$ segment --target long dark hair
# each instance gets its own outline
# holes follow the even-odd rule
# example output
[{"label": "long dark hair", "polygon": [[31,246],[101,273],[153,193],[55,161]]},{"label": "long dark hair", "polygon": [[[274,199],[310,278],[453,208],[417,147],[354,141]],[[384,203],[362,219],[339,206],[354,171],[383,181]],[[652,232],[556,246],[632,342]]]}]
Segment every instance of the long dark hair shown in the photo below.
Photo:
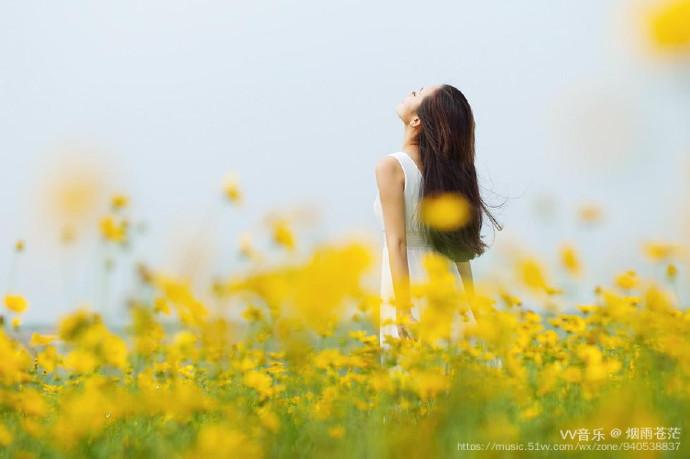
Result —
[{"label": "long dark hair", "polygon": [[480,236],[484,212],[499,231],[503,228],[489,211],[487,205],[481,197],[475,167],[475,123],[471,107],[461,91],[450,85],[444,84],[422,101],[417,111],[421,124],[421,129],[417,139],[423,170],[423,180],[420,189],[419,201],[446,193],[456,193],[466,200],[470,207],[470,218],[462,227],[447,231],[431,227],[419,219],[427,243],[437,251],[454,261],[468,261],[482,254],[488,246]]}]

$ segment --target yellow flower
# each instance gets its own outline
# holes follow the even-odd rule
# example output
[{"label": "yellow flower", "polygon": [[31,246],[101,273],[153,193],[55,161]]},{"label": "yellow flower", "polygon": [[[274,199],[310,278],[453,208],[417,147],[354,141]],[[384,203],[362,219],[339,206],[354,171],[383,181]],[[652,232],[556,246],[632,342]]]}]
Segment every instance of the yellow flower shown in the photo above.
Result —
[{"label": "yellow flower", "polygon": [[413,379],[414,389],[422,400],[427,400],[434,397],[440,393],[449,389],[450,385],[449,378],[437,372],[427,371],[418,372],[413,375]]},{"label": "yellow flower", "polygon": [[4,302],[7,309],[13,312],[18,313],[23,313],[28,307],[28,302],[24,296],[16,294],[7,294],[4,298]]},{"label": "yellow flower", "polygon": [[255,370],[251,370],[244,375],[243,381],[246,386],[251,388],[257,391],[260,395],[268,397],[272,394],[271,387],[273,382],[271,377],[267,374],[261,371]]},{"label": "yellow flower", "polygon": [[72,225],[66,225],[61,228],[60,233],[60,239],[61,243],[66,245],[71,243],[75,241],[77,236],[76,231]]},{"label": "yellow flower", "polygon": [[522,301],[520,298],[504,289],[500,289],[499,294],[501,298],[506,305],[511,308],[522,305]]},{"label": "yellow flower", "polygon": [[522,410],[519,415],[520,418],[524,420],[533,419],[541,413],[541,406],[536,401],[530,405]]},{"label": "yellow flower", "polygon": [[128,362],[127,357],[128,353],[126,344],[124,340],[118,336],[109,332],[101,338],[102,348],[102,352],[104,355],[104,362],[121,369],[126,369]]},{"label": "yellow flower", "polygon": [[120,194],[116,194],[118,195],[114,195],[111,199],[111,207],[116,211],[121,209],[127,206],[129,202],[129,200],[127,196]]},{"label": "yellow flower", "polygon": [[585,204],[579,207],[578,213],[578,217],[581,222],[588,224],[592,224],[601,221],[603,213],[601,208],[596,204]]},{"label": "yellow flower", "polygon": [[582,379],[582,372],[580,368],[571,366],[565,369],[562,374],[562,378],[567,382],[574,383],[579,383]]},{"label": "yellow flower", "polygon": [[553,390],[558,380],[558,376],[562,371],[562,366],[560,362],[556,361],[544,366],[539,378],[539,386],[537,390],[538,395],[543,395],[547,394]]},{"label": "yellow flower", "polygon": [[195,448],[186,456],[190,458],[217,458],[222,459],[226,458],[230,459],[239,457],[249,459],[256,459],[264,457],[260,444],[250,439],[247,435],[225,423],[204,424],[199,431]]},{"label": "yellow flower", "polygon": [[31,360],[30,355],[27,350],[16,341],[7,336],[0,326],[0,355],[3,357],[0,360],[0,384],[10,385],[26,381],[28,377],[26,372],[28,371],[31,365]]},{"label": "yellow flower", "polygon": [[669,264],[666,269],[666,275],[668,279],[672,281],[673,280],[677,277],[677,267],[673,264]]},{"label": "yellow flower", "polygon": [[545,278],[544,271],[540,263],[535,258],[525,258],[518,263],[518,271],[520,280],[528,287],[534,290],[540,290],[544,291],[548,289],[548,285]]},{"label": "yellow flower", "polygon": [[293,233],[287,221],[283,219],[278,219],[273,222],[272,228],[273,234],[273,238],[274,242],[286,248],[291,250],[295,248],[295,238]]},{"label": "yellow flower", "polygon": [[560,255],[561,257],[561,263],[570,274],[577,276],[581,274],[581,264],[577,253],[575,249],[572,245],[565,245],[561,247]]},{"label": "yellow flower", "polygon": [[537,341],[545,346],[550,347],[556,346],[558,344],[559,338],[558,334],[552,330],[546,330],[546,331],[536,336]]},{"label": "yellow flower", "polygon": [[328,433],[330,437],[335,439],[339,439],[343,437],[345,433],[345,430],[343,426],[338,425],[338,426],[331,427],[328,431]]},{"label": "yellow flower", "polygon": [[422,222],[433,228],[442,231],[450,231],[459,229],[469,222],[471,214],[471,206],[465,197],[457,193],[442,193],[438,195],[425,197],[420,204],[420,213]]},{"label": "yellow flower", "polygon": [[69,341],[77,340],[83,336],[86,331],[98,324],[101,323],[101,319],[99,315],[90,311],[85,308],[79,308],[60,320],[58,327],[58,334],[62,340]]},{"label": "yellow flower", "polygon": [[49,408],[41,392],[35,389],[29,388],[24,388],[21,392],[21,396],[16,399],[15,409],[24,415],[28,416],[39,417],[45,416]]},{"label": "yellow flower", "polygon": [[190,378],[190,379],[194,377],[195,371],[195,367],[191,365],[185,365],[177,368],[177,372],[183,376]]},{"label": "yellow flower", "polygon": [[601,362],[603,357],[601,351],[596,346],[588,345],[580,345],[577,349],[577,355],[584,361],[588,364],[597,364]]},{"label": "yellow flower", "polygon": [[171,311],[170,312],[170,307],[168,303],[165,298],[161,297],[157,297],[154,301],[154,311],[162,313],[166,315],[169,315]]},{"label": "yellow flower", "polygon": [[280,421],[277,415],[272,411],[264,407],[258,410],[258,414],[261,424],[269,430],[274,433],[278,431],[280,427]]},{"label": "yellow flower", "polygon": [[634,270],[629,270],[617,276],[615,280],[616,284],[621,288],[627,290],[635,288],[638,284],[639,280]]},{"label": "yellow flower", "polygon": [[30,346],[35,347],[48,345],[57,338],[55,335],[43,335],[35,332],[31,334],[30,342]]},{"label": "yellow flower", "polygon": [[643,250],[645,254],[650,260],[655,262],[662,261],[666,260],[680,252],[680,247],[675,244],[659,242],[648,242],[643,245]]},{"label": "yellow flower", "polygon": [[48,213],[52,213],[61,223],[76,223],[85,221],[94,215],[101,203],[108,183],[108,177],[104,165],[94,163],[95,156],[90,152],[69,157],[62,157],[57,165],[50,170],[50,177],[44,188],[45,202]]},{"label": "yellow flower", "polygon": [[233,203],[237,204],[241,203],[242,199],[242,194],[239,188],[236,176],[234,173],[230,173],[225,177],[223,187],[223,192],[227,199]]},{"label": "yellow flower", "polygon": [[586,314],[591,313],[597,310],[599,307],[598,305],[586,304],[582,304],[576,306],[579,310]]},{"label": "yellow flower", "polygon": [[102,236],[108,241],[117,242],[124,242],[126,235],[127,223],[124,219],[118,222],[113,216],[104,216],[100,222],[100,228]]},{"label": "yellow flower", "polygon": [[13,436],[4,424],[0,424],[0,445],[5,447],[9,446],[12,442],[13,440]]},{"label": "yellow flower", "polygon": [[78,373],[91,373],[98,367],[98,359],[90,352],[85,350],[77,349],[68,353],[64,360],[63,364],[66,369],[74,371]]},{"label": "yellow flower", "polygon": [[25,249],[25,242],[22,240],[18,240],[15,244],[15,251],[18,252],[23,252]]},{"label": "yellow flower", "polygon": [[667,292],[656,286],[652,285],[645,291],[645,305],[649,310],[654,311],[668,313],[674,311],[674,302],[671,295]]},{"label": "yellow flower", "polygon": [[258,251],[254,248],[252,241],[252,237],[250,233],[245,231],[239,235],[239,251],[241,255],[247,258],[251,259],[255,259],[259,257]]},{"label": "yellow flower", "polygon": [[586,324],[584,320],[580,317],[576,315],[566,314],[561,314],[556,317],[548,320],[550,323],[556,327],[562,328],[564,331],[572,333],[579,333],[585,330]]},{"label": "yellow flower", "polygon": [[248,306],[242,313],[242,317],[246,320],[250,322],[255,322],[259,321],[263,319],[263,315],[262,311],[258,308],[253,306]]},{"label": "yellow flower", "polygon": [[690,50],[690,0],[674,0],[672,1],[667,1],[650,12],[648,20],[649,26],[649,33],[654,44],[661,50],[680,51],[686,51]]},{"label": "yellow flower", "polygon": [[36,359],[38,365],[45,369],[46,372],[51,373],[55,370],[59,362],[59,357],[56,347],[51,345],[47,345],[43,351],[37,354]]}]

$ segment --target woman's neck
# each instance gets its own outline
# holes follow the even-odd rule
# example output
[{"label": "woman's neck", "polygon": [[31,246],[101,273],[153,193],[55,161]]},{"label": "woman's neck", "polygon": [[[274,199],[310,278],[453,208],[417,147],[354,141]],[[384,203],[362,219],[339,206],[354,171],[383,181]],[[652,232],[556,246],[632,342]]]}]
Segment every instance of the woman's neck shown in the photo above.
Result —
[{"label": "woman's neck", "polygon": [[402,150],[410,155],[414,159],[418,162],[420,162],[419,145],[417,139],[418,134],[417,130],[406,125],[404,130],[402,146]]},{"label": "woman's neck", "polygon": [[405,152],[409,154],[414,161],[419,164],[421,161],[419,150],[419,147],[417,143],[409,142],[403,142],[401,149]]},{"label": "woman's neck", "polygon": [[419,171],[423,171],[424,167],[420,157],[418,145],[415,144],[403,143],[402,147],[402,151],[406,153],[414,162],[416,166]]},{"label": "woman's neck", "polygon": [[424,164],[422,164],[421,157],[419,149],[419,145],[417,139],[419,133],[417,129],[412,128],[405,124],[404,136],[403,134],[402,150],[410,156],[414,161],[419,169],[421,170],[423,169],[419,166]]}]

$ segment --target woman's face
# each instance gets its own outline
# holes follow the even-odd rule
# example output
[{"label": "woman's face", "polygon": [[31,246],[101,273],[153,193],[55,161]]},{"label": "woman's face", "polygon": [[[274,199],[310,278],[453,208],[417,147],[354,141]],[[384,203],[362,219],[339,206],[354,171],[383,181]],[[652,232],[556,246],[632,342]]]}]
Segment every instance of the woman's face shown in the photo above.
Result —
[{"label": "woman's face", "polygon": [[417,114],[417,111],[422,101],[441,86],[436,85],[426,86],[411,91],[396,107],[396,112],[399,117],[405,124],[409,124],[414,119]]}]

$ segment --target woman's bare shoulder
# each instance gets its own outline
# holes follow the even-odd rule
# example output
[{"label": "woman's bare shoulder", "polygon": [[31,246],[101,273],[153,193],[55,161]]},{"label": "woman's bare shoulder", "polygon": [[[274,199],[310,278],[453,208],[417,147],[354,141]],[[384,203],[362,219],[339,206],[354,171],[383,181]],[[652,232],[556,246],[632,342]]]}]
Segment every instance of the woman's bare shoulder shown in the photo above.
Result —
[{"label": "woman's bare shoulder", "polygon": [[392,155],[388,154],[379,159],[376,164],[375,169],[376,176],[382,178],[395,178],[402,175],[403,172],[402,167],[398,160]]}]

